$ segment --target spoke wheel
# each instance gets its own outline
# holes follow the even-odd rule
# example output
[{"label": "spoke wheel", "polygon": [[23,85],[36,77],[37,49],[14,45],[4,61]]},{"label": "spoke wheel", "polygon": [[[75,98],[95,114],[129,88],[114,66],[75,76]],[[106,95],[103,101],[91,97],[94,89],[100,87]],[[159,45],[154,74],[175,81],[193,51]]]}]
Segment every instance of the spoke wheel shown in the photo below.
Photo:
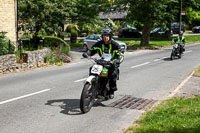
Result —
[{"label": "spoke wheel", "polygon": [[171,53],[170,59],[173,60],[175,56],[175,53],[173,49]]},{"label": "spoke wheel", "polygon": [[95,100],[96,92],[95,84],[94,79],[92,83],[92,84],[87,83],[89,82],[85,83],[85,84],[82,91],[80,103],[80,108],[83,113],[85,113],[89,112],[93,105]]},{"label": "spoke wheel", "polygon": [[88,48],[86,44],[84,44],[83,47],[83,52],[87,52]]}]

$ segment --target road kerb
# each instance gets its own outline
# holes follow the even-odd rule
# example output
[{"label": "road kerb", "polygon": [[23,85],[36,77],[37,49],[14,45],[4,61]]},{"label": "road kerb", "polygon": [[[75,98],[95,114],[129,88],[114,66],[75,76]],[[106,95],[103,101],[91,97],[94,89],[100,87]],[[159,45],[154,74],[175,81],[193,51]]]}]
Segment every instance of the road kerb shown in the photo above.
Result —
[{"label": "road kerb", "polygon": [[194,73],[194,71],[182,82],[181,83],[181,84],[177,86],[175,90],[169,95],[168,94],[167,99],[173,97],[185,84],[185,82],[186,84],[193,75]]}]

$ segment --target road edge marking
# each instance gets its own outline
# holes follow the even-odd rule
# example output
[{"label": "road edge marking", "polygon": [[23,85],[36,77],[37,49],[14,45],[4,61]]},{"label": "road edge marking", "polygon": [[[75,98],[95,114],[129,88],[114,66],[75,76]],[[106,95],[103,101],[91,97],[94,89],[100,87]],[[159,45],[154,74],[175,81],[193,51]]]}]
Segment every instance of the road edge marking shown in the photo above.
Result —
[{"label": "road edge marking", "polygon": [[45,92],[50,90],[51,89],[47,89],[40,91],[33,93],[32,93],[18,97],[7,100],[0,102],[0,105],[14,101],[28,97],[41,93]]}]

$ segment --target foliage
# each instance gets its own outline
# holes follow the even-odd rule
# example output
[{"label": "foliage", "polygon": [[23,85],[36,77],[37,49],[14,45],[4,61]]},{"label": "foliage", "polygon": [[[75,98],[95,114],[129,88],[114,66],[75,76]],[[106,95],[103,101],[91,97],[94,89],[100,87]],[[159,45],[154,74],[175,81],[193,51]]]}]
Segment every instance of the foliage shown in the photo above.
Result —
[{"label": "foliage", "polygon": [[63,40],[60,38],[52,36],[38,36],[38,38],[43,39],[44,39],[44,43],[43,47],[48,47],[52,49],[53,48],[57,47],[61,45],[65,48],[65,54],[69,56],[70,56],[69,50],[70,52],[70,47],[68,43],[67,43]]},{"label": "foliage", "polygon": [[99,34],[102,29],[102,27],[105,27],[104,22],[100,20],[99,15],[100,12],[104,12],[110,9],[110,0],[77,0],[75,1],[76,5],[76,15],[72,17],[72,23],[75,22],[76,22],[79,27],[81,33],[85,33],[90,34],[94,33]]},{"label": "foliage", "polygon": [[150,31],[155,23],[158,23],[164,19],[167,6],[165,3],[168,1],[166,0],[147,0],[149,1],[141,0],[136,0],[138,1],[132,0],[119,0],[115,3],[119,5],[118,6],[123,8],[123,10],[127,10],[128,16],[130,18],[133,20],[135,20],[139,23],[144,24],[144,26],[142,32],[141,45],[149,45],[149,41]]},{"label": "foliage", "polygon": [[[149,40],[150,30],[156,27],[168,27],[169,30],[172,22],[179,22],[179,18],[180,0],[136,0],[138,1],[132,0],[118,0],[114,2],[114,3],[117,10],[122,10],[127,12],[128,13],[127,18],[127,20],[132,21],[131,24],[134,20],[134,24],[138,24],[143,25],[142,30],[141,46],[142,45],[149,45]],[[185,20],[186,24],[190,24],[196,20],[200,18],[196,17],[199,12],[200,2],[196,0],[186,0],[188,1],[183,1],[183,9],[181,10],[186,10],[187,16],[186,14],[186,18],[183,17],[183,21]]]},{"label": "foliage", "polygon": [[44,0],[19,0],[19,16],[21,24],[26,25],[24,26],[27,30],[31,27],[35,33],[35,37],[39,33],[37,32],[42,31],[43,35],[52,35],[56,33],[59,35],[59,34],[63,29],[63,25],[67,23],[77,23],[81,30],[82,30],[82,26],[89,24],[95,24],[96,19],[100,19],[96,16],[98,16],[99,12],[104,11],[110,4],[109,0],[56,0],[48,0],[50,1]]},{"label": "foliage", "polygon": [[136,121],[135,126],[129,128],[126,132],[128,133],[132,132],[133,133],[184,133],[196,133],[200,131],[200,116],[199,118],[200,110],[200,106],[198,106],[200,103],[200,96],[196,96],[198,97],[188,98],[173,98],[163,102],[155,108],[152,110],[146,113],[143,117]]},{"label": "foliage", "polygon": [[72,29],[71,32],[70,42],[71,41],[73,43],[77,41],[78,33],[76,30]]},{"label": "foliage", "polygon": [[73,23],[74,22],[88,23],[92,23],[92,22],[96,17],[97,16],[99,15],[99,12],[104,11],[110,6],[110,4],[108,0],[104,1],[106,0],[74,0],[76,11],[76,15],[75,15],[71,17]]},{"label": "foliage", "polygon": [[63,65],[64,63],[69,62],[72,60],[70,57],[65,54],[67,52],[65,47],[61,46],[56,47],[55,49],[51,49],[51,50],[50,54],[45,57],[45,62],[49,64]]},{"label": "foliage", "polygon": [[105,28],[105,23],[97,17],[95,19],[91,20],[93,22],[88,23],[90,22],[83,23],[85,22],[79,22],[78,24],[80,28],[80,32],[88,34],[100,34],[103,28],[104,26]]},{"label": "foliage", "polygon": [[19,18],[22,24],[26,24],[26,27],[32,27],[36,35],[37,35],[39,31],[43,30],[46,34],[51,35],[55,33],[56,32],[58,33],[62,31],[62,27],[63,25],[66,21],[73,9],[71,8],[72,4],[73,6],[72,1],[60,0],[49,0],[51,1],[43,0],[20,0],[19,3]]},{"label": "foliage", "polygon": [[190,27],[189,26],[190,29],[195,26],[200,25],[198,24],[200,21],[200,11],[195,11],[192,7],[188,7],[184,10],[186,10],[186,15],[184,19]]},{"label": "foliage", "polygon": [[73,24],[69,24],[67,27],[66,31],[70,33],[70,39],[71,43],[73,43],[77,41],[78,33],[76,26]]},{"label": "foliage", "polygon": [[74,24],[69,24],[67,27],[66,32],[71,32],[72,30],[76,30],[76,28]]},{"label": "foliage", "polygon": [[6,37],[6,33],[8,32],[0,32],[0,56],[3,55],[9,54],[13,54],[15,49],[14,45],[12,44],[10,44],[10,52],[9,49],[9,43],[7,38]]}]

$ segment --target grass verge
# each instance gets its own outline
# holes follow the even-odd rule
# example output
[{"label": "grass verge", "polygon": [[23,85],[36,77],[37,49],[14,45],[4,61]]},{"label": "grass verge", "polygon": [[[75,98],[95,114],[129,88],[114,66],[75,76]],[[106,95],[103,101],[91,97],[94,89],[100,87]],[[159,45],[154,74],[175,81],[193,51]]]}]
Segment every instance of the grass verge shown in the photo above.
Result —
[{"label": "grass verge", "polygon": [[126,133],[199,133],[200,131],[200,96],[195,96],[197,97],[189,98],[174,98],[164,101],[159,105],[155,108],[145,114],[143,117],[136,121],[136,122],[133,126],[128,128],[125,132]]},{"label": "grass verge", "polygon": [[[116,39],[122,41],[126,43],[129,49],[158,49],[163,47],[172,46],[171,41],[172,43],[172,39],[178,38],[176,37],[165,38],[159,37],[153,37],[151,38],[150,39],[150,43],[149,41],[150,45],[148,46],[140,46],[140,43],[141,39],[139,38],[140,39],[136,38],[120,38]],[[200,35],[193,35],[189,36],[185,36],[186,42],[187,43],[192,43],[199,42],[200,39]]]},{"label": "grass verge", "polygon": [[195,76],[196,76],[200,77],[200,65],[199,67],[195,69],[194,77]]}]

